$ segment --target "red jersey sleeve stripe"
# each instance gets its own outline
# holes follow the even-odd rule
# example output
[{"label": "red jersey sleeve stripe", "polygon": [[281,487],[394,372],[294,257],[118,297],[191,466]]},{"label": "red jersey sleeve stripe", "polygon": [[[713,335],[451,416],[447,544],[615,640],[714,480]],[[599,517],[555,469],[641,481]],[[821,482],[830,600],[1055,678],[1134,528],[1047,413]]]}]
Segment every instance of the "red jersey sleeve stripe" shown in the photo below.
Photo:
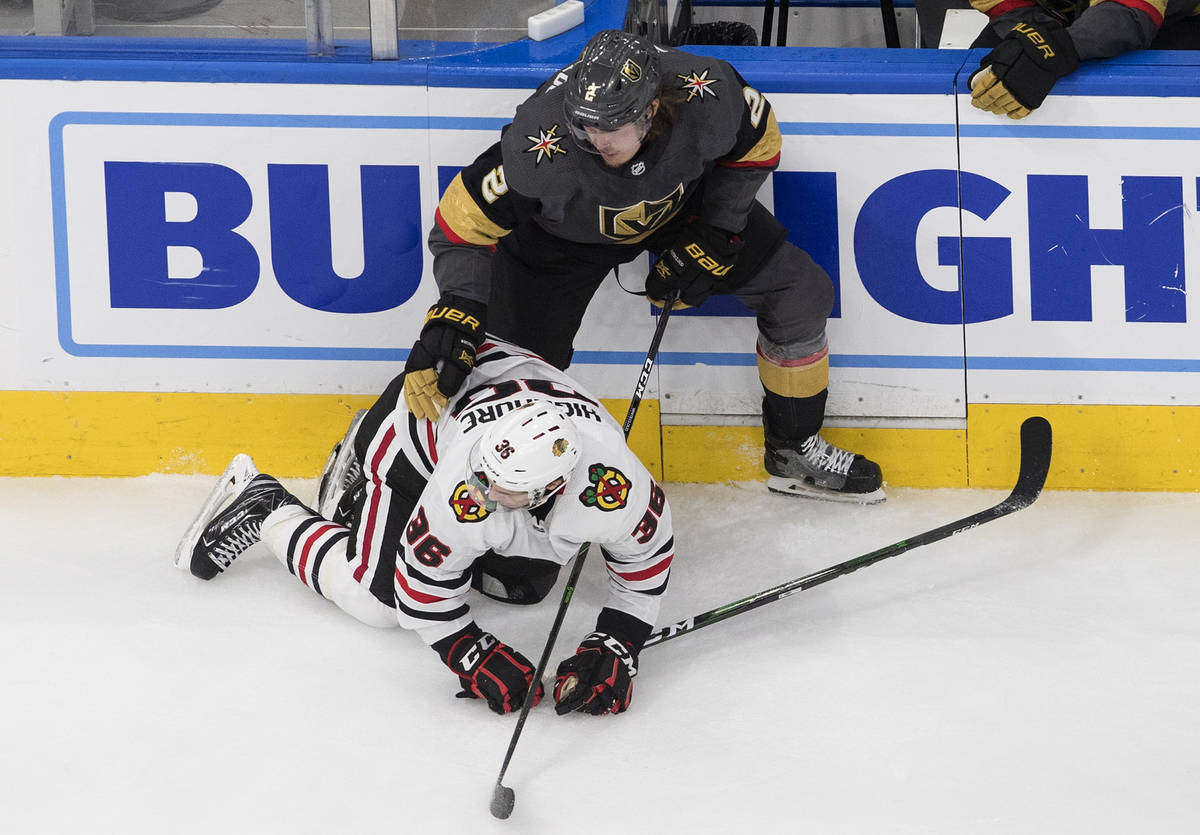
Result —
[{"label": "red jersey sleeve stripe", "polygon": [[407,580],[399,566],[395,570],[395,578],[397,583],[403,590],[407,597],[415,602],[425,604],[431,604],[443,602],[449,598],[433,595],[418,591],[409,586]]},{"label": "red jersey sleeve stripe", "polygon": [[436,447],[436,439],[434,429],[435,422],[431,420],[426,422],[426,428],[427,448],[431,462],[436,466],[438,459]]},{"label": "red jersey sleeve stripe", "polygon": [[[997,18],[1014,9],[1025,7],[1031,7],[1037,5],[1031,0],[1001,0],[1001,2],[997,3],[989,8],[983,9],[988,17],[992,19]],[[978,8],[978,4],[973,4]]]},{"label": "red jersey sleeve stripe", "polygon": [[781,154],[777,153],[772,157],[768,159],[743,161],[727,161],[721,160],[717,162],[718,166],[729,168],[770,168],[775,166],[780,162]]},{"label": "red jersey sleeve stripe", "polygon": [[435,210],[435,220],[437,224],[442,231],[451,242],[457,244],[468,244],[470,243],[458,235],[443,218],[440,208]]},{"label": "red jersey sleeve stripe", "polygon": [[1153,21],[1157,27],[1161,27],[1163,20],[1163,12],[1150,3],[1143,0],[1112,0],[1115,2],[1128,8],[1141,11],[1148,15]]},{"label": "red jersey sleeve stripe", "polygon": [[667,570],[673,560],[673,554],[648,568],[631,572],[625,572],[619,571],[609,565],[610,570],[618,576],[628,581],[639,581],[651,578]]}]

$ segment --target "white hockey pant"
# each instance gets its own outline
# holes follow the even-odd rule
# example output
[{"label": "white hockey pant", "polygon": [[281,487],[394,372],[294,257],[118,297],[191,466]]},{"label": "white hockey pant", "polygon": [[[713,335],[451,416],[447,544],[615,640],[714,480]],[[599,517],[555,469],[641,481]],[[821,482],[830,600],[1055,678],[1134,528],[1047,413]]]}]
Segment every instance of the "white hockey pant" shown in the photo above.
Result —
[{"label": "white hockey pant", "polygon": [[315,592],[361,622],[374,627],[398,627],[396,611],[378,600],[369,590],[370,574],[362,582],[355,578],[354,565],[347,562],[347,546],[351,534],[350,529],[317,516],[304,506],[288,505],[270,513],[262,527],[262,539],[287,570]]}]

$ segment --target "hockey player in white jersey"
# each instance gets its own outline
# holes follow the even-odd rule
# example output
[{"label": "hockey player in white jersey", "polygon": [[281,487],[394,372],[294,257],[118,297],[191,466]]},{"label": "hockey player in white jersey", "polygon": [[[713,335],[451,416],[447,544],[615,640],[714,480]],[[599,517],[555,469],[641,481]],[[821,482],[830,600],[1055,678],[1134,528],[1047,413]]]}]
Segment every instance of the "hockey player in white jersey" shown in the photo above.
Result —
[{"label": "hockey player in white jersey", "polygon": [[376,626],[400,625],[416,632],[458,677],[463,694],[484,700],[500,714],[519,709],[530,687],[535,686],[534,664],[475,622],[468,604],[472,586],[489,596],[515,603],[537,603],[551,589],[560,568],[588,541],[602,549],[610,592],[592,631],[556,670],[556,712],[619,713],[629,707],[639,651],[656,621],[674,552],[670,509],[663,491],[627,446],[620,427],[597,401],[561,371],[509,344],[489,339],[480,346],[475,367],[456,398],[435,421],[415,418],[404,405],[402,373],[349,432],[335,470],[324,477],[318,507],[335,508],[327,519],[302,504],[269,475],[257,473],[249,456],[236,456],[177,549],[176,564],[209,581],[259,540],[304,584],[364,623]]}]

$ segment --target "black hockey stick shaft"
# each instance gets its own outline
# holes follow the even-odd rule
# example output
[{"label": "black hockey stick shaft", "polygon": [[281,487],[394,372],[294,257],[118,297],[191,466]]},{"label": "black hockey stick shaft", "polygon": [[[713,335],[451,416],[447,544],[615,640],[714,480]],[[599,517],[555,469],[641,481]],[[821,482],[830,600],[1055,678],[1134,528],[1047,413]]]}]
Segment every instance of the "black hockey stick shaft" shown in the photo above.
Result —
[{"label": "black hockey stick shaft", "polygon": [[[574,558],[574,564],[568,577],[560,604],[532,680],[534,684],[528,690],[496,781],[490,806],[493,816],[503,819],[510,817],[515,801],[515,792],[502,783],[534,701],[537,685],[541,682],[579,578],[591,543],[581,545]],[[672,308],[679,295],[679,291],[671,291],[666,299],[641,371],[630,402],[623,426],[624,437],[628,438],[652,372]]]},{"label": "black hockey stick shaft", "polygon": [[1020,428],[1020,469],[1016,483],[1008,497],[996,505],[963,518],[843,562],[672,624],[652,634],[643,646],[653,646],[814,587],[878,562],[966,531],[1027,507],[1039,496],[1046,480],[1052,452],[1052,432],[1049,422],[1036,416],[1025,419]]}]

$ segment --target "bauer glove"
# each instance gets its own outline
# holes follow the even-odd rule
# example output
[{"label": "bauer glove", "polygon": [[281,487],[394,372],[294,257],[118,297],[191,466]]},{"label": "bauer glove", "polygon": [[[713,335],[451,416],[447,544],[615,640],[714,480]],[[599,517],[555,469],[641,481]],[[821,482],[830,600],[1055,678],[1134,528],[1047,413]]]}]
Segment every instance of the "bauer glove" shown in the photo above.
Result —
[{"label": "bauer glove", "polygon": [[698,306],[708,298],[723,278],[731,271],[744,244],[739,237],[700,221],[692,221],[684,226],[679,236],[671,247],[662,252],[646,280],[646,296],[661,308],[671,288],[680,290],[680,297],[674,308]]},{"label": "bauer glove", "polygon": [[979,69],[968,79],[972,93],[972,105],[980,109],[1015,119],[1023,118],[1042,104],[1057,80],[1073,72],[1079,66],[1079,59],[1072,39],[1067,29],[1050,22],[1018,22],[998,45],[982,58]]},{"label": "bauer glove", "polygon": [[476,352],[484,337],[486,312],[486,304],[453,295],[444,295],[428,312],[418,341],[414,344],[405,367],[404,398],[409,411],[418,419],[436,420],[449,397],[457,392],[475,365]]},{"label": "bauer glove", "polygon": [[[533,682],[534,667],[527,658],[472,622],[458,633],[433,644],[443,661],[460,679],[462,691],[457,695],[461,698],[480,698],[485,700],[492,711],[502,714],[518,710],[522,705]],[[533,704],[537,705],[544,693],[544,688],[539,681]]]},{"label": "bauer glove", "polygon": [[573,656],[561,662],[557,668],[554,692],[556,714],[562,715],[574,711],[595,715],[622,713],[629,707],[633,686],[632,680],[637,674],[637,650],[632,643],[620,640],[609,633],[593,632],[584,639]]}]

